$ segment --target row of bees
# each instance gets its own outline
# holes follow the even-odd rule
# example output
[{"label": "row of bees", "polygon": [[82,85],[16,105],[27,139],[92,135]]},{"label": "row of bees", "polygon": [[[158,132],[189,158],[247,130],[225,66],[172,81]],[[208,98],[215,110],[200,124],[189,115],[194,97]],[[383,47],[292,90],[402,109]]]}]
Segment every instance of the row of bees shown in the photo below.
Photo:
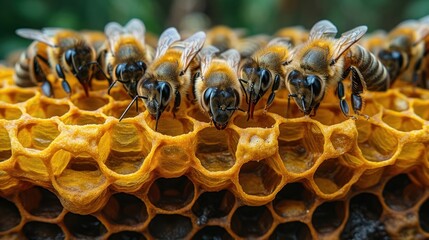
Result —
[{"label": "row of bees", "polygon": [[[136,18],[131,20],[124,26],[112,21],[106,25],[104,32],[78,32],[64,29],[46,28],[41,30],[29,29],[20,29],[16,31],[19,36],[34,40],[15,65],[15,83],[21,87],[39,86],[45,95],[54,97],[52,83],[47,79],[47,74],[55,74],[65,92],[69,94],[73,91],[68,82],[69,77],[75,77],[88,97],[93,80],[109,81],[108,94],[113,87],[121,84],[132,99],[121,118],[140,98],[149,112],[156,120],[156,127],[163,111],[170,111],[174,114],[184,105],[182,101],[190,101],[199,105],[208,115],[217,129],[224,129],[235,111],[247,111],[248,119],[252,118],[255,107],[266,94],[262,104],[268,109],[273,102],[279,89],[284,87],[289,91],[288,102],[292,98],[304,115],[315,115],[318,108],[329,88],[334,88],[339,101],[339,106],[344,115],[355,118],[362,114],[363,100],[361,96],[364,90],[385,91],[398,79],[412,82],[415,86],[426,87],[426,72],[429,68],[428,54],[429,50],[429,16],[421,19],[405,21],[388,33],[376,33],[365,36],[367,26],[360,26],[344,33],[337,39],[337,28],[328,20],[320,20],[308,31],[297,26],[280,30],[274,37],[266,36],[239,37],[234,31],[226,27],[216,27],[206,32],[198,32],[183,39],[175,28],[167,28],[156,41],[146,31],[144,23]],[[343,79],[351,79],[351,105],[353,113],[349,110]]]}]

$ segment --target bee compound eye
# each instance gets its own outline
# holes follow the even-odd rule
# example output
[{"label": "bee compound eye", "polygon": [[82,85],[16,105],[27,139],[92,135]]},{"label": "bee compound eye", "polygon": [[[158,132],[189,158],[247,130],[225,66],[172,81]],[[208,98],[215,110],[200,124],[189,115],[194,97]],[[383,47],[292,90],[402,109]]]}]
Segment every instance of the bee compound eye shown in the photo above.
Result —
[{"label": "bee compound eye", "polygon": [[209,88],[204,92],[203,97],[203,103],[207,106],[209,105],[211,96],[213,95],[216,90],[215,88]]},{"label": "bee compound eye", "polygon": [[164,82],[161,82],[158,86],[158,90],[160,94],[161,105],[164,106],[166,105],[170,98],[171,90],[171,86]]},{"label": "bee compound eye", "polygon": [[122,75],[125,69],[125,64],[123,63],[118,65],[117,66],[115,71],[115,75],[118,80],[122,82],[123,81],[125,80],[123,78],[122,80]]},{"label": "bee compound eye", "polygon": [[260,73],[261,87],[263,91],[266,91],[268,89],[270,82],[270,72],[264,69],[262,69]]},{"label": "bee compound eye", "polygon": [[65,53],[65,60],[67,64],[73,68],[73,58],[75,54],[75,51],[72,49],[68,49]]},{"label": "bee compound eye", "polygon": [[142,61],[137,61],[137,65],[143,72],[146,71],[147,67],[147,65]]},{"label": "bee compound eye", "polygon": [[309,75],[308,77],[307,75],[306,81],[308,85],[312,89],[312,93],[316,96],[320,94],[321,90],[321,82],[320,78],[314,75]]}]

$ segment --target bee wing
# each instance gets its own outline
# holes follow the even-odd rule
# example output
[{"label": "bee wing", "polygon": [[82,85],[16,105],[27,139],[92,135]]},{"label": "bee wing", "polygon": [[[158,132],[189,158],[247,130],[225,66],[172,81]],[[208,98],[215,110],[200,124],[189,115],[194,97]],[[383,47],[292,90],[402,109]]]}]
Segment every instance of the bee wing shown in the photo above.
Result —
[{"label": "bee wing", "polygon": [[180,34],[178,33],[176,28],[172,27],[166,29],[161,35],[159,39],[158,44],[156,51],[155,58],[156,59],[163,55],[171,45],[173,43],[180,40]]},{"label": "bee wing", "polygon": [[204,32],[200,31],[191,36],[185,40],[184,39],[183,43],[185,47],[182,53],[181,58],[181,62],[183,63],[183,67],[182,71],[185,71],[193,58],[194,58],[196,54],[200,51],[204,44],[206,38],[206,34]]},{"label": "bee wing", "polygon": [[237,73],[238,73],[238,68],[240,60],[240,55],[238,51],[234,49],[229,49],[221,54],[221,58],[222,56],[227,62],[232,69]]},{"label": "bee wing", "polygon": [[28,29],[25,28],[21,29],[17,29],[15,33],[21,37],[29,39],[38,41],[46,44],[51,47],[57,47],[55,43],[52,38],[43,33],[42,31],[34,29]]},{"label": "bee wing", "polygon": [[145,33],[146,29],[144,23],[140,20],[135,18],[133,19],[132,19],[126,24],[124,28],[126,32],[132,34],[135,38],[139,40],[144,47],[145,41]]},{"label": "bee wing", "polygon": [[119,24],[116,22],[111,22],[107,24],[106,25],[104,31],[105,34],[108,40],[111,53],[114,54],[114,48],[115,44],[123,33],[124,33],[123,27]]},{"label": "bee wing", "polygon": [[323,38],[328,38],[335,37],[335,36],[337,33],[338,32],[336,27],[330,21],[326,20],[322,20],[318,22],[311,28],[309,35],[309,40],[313,40]]},{"label": "bee wing", "polygon": [[366,32],[368,27],[364,26],[360,26],[353,29],[342,34],[341,36],[336,42],[333,49],[333,54],[332,59],[335,63],[341,55],[355,43],[360,39],[361,39]]},{"label": "bee wing", "polygon": [[269,42],[268,42],[267,46],[277,45],[281,45],[287,47],[287,48],[291,48],[292,47],[292,43],[290,38],[288,37],[277,37],[273,39]]},{"label": "bee wing", "polygon": [[425,39],[429,36],[429,22],[426,24],[420,24],[420,25],[417,29],[417,36],[418,36],[416,40],[413,44],[414,47],[416,45]]},{"label": "bee wing", "polygon": [[201,49],[201,51],[199,53],[201,65],[201,74],[203,77],[206,71],[207,71],[208,67],[210,64],[214,55],[220,50],[213,46],[208,46]]}]

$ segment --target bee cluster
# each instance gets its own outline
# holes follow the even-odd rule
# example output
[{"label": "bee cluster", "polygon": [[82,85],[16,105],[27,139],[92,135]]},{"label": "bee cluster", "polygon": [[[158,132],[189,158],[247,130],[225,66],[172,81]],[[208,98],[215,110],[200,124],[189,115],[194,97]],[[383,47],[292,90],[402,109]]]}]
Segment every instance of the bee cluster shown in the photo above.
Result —
[{"label": "bee cluster", "polygon": [[104,32],[57,29],[18,29],[17,34],[34,41],[21,56],[14,69],[0,67],[0,237],[20,239],[328,239],[429,239],[429,92],[425,74],[428,69],[429,21],[428,17],[401,23],[389,33],[377,32],[365,36],[366,26],[359,26],[335,38],[338,29],[328,20],[319,21],[309,30],[297,27],[283,28],[272,36],[259,35],[246,37],[227,27],[218,27],[187,35],[169,27],[159,37],[149,34],[140,20],[134,18],[124,26],[114,22],[107,24]]},{"label": "bee cluster", "polygon": [[[40,84],[44,94],[48,96],[54,96],[52,84],[46,76],[51,72],[55,72],[65,92],[70,94],[72,90],[67,80],[66,73],[71,74],[77,79],[88,97],[92,79],[109,81],[108,94],[117,82],[121,83],[132,100],[119,119],[122,119],[134,102],[138,108],[138,99],[142,99],[147,110],[156,120],[156,126],[163,111],[179,112],[183,100],[197,103],[208,115],[217,129],[224,129],[236,110],[244,111],[240,106],[245,98],[248,119],[252,118],[255,107],[268,91],[270,93],[264,107],[266,112],[274,100],[277,91],[282,87],[288,90],[288,102],[292,98],[304,115],[314,116],[329,87],[335,88],[341,111],[345,116],[355,118],[362,114],[363,102],[361,95],[365,89],[373,91],[386,91],[399,78],[410,81],[416,86],[426,87],[426,72],[429,62],[426,58],[429,42],[429,16],[418,21],[405,21],[387,35],[378,34],[362,39],[367,30],[366,26],[357,27],[342,34],[340,38],[336,39],[337,29],[329,20],[318,21],[309,32],[302,29],[287,28],[279,31],[276,37],[256,37],[238,38],[232,30],[225,27],[215,28],[209,31],[207,40],[205,32],[198,32],[183,41],[175,28],[169,28],[161,34],[156,46],[146,43],[146,31],[144,23],[137,19],[130,20],[124,27],[114,21],[106,25],[104,33],[90,32],[78,33],[73,31],[49,28],[41,31],[30,29],[18,29],[17,34],[23,37],[35,40],[16,65],[16,83],[20,86],[30,86]],[[349,106],[346,100],[346,89],[342,81],[351,75],[351,103],[354,114],[350,114]],[[360,39],[362,46],[357,43]]]}]

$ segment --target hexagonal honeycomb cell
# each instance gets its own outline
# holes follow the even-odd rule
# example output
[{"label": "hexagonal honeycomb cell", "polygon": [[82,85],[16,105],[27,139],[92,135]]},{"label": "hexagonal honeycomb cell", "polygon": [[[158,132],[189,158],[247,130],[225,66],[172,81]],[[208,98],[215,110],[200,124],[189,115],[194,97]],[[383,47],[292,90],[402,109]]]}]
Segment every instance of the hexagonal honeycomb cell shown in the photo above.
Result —
[{"label": "hexagonal honeycomb cell", "polygon": [[382,93],[365,92],[365,116],[354,119],[345,118],[338,106],[338,97],[329,93],[314,117],[304,116],[292,101],[288,107],[288,92],[280,89],[271,107],[266,111],[259,105],[249,122],[245,113],[237,112],[225,130],[216,129],[205,112],[190,103],[175,115],[168,112],[163,113],[155,130],[156,121],[148,112],[140,100],[137,111],[134,105],[120,122],[119,118],[131,99],[122,87],[114,87],[108,96],[104,87],[97,87],[87,98],[82,92],[59,98],[49,98],[42,95],[37,88],[18,88],[11,83],[13,70],[0,68],[0,238],[11,239],[280,239],[429,239],[429,134],[428,130],[429,110],[429,90],[410,87],[394,88]]}]

